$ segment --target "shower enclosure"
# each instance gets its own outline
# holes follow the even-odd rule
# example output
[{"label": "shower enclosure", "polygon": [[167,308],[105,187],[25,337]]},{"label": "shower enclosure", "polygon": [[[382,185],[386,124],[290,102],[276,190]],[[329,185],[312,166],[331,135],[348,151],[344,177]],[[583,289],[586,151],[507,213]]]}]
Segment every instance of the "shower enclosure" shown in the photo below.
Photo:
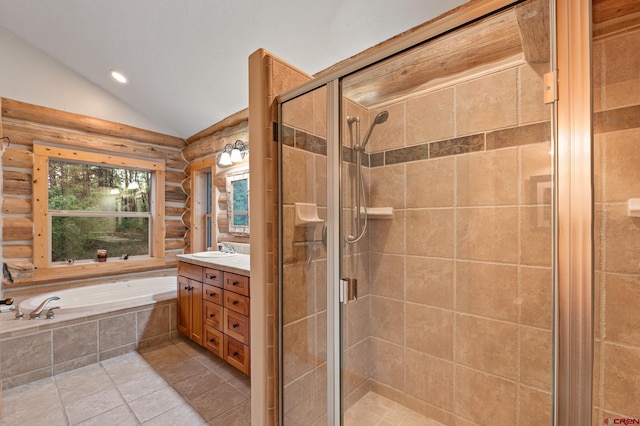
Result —
[{"label": "shower enclosure", "polygon": [[[565,317],[558,314],[557,262],[558,249],[558,165],[566,154],[557,149],[554,85],[553,5],[544,0],[520,1],[358,67],[345,66],[342,74],[285,97],[279,106],[280,176],[280,269],[279,328],[280,418],[284,425],[348,424],[551,425],[559,410],[554,404],[558,366],[557,331]],[[593,424],[613,418],[636,416],[640,375],[640,340],[633,328],[637,315],[622,310],[625,301],[639,301],[637,260],[639,235],[637,219],[627,217],[627,200],[640,196],[634,177],[640,151],[632,116],[640,99],[637,55],[629,53],[638,36],[637,11],[621,8],[631,19],[598,12],[599,1],[594,2],[594,25],[595,165],[595,370],[593,376]]]}]

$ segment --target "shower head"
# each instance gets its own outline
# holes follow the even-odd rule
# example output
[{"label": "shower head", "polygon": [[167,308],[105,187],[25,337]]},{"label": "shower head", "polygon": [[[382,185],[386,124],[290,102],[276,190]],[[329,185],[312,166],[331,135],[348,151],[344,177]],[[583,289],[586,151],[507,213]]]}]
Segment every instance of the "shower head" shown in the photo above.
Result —
[{"label": "shower head", "polygon": [[374,127],[387,121],[389,115],[388,111],[385,110],[376,115],[373,122],[367,131],[367,132],[364,137],[363,141],[359,148],[363,150],[368,142],[371,135]]}]

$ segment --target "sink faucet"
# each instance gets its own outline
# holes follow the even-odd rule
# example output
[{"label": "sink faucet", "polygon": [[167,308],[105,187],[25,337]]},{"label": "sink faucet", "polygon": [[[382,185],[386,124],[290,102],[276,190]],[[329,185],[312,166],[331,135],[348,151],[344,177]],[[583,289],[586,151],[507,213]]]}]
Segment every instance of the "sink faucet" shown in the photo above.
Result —
[{"label": "sink faucet", "polygon": [[40,316],[45,307],[50,301],[58,300],[61,299],[57,296],[52,296],[42,301],[38,307],[32,311],[29,315],[30,319],[36,319],[40,318]]},{"label": "sink faucet", "polygon": [[217,243],[218,250],[224,253],[227,253],[232,254],[236,253],[235,249],[231,246],[225,243]]}]

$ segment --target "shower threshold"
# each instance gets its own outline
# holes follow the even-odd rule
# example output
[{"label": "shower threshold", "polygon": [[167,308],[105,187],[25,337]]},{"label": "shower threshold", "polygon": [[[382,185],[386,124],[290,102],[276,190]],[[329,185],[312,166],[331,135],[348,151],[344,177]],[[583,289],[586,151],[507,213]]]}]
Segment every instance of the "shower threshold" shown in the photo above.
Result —
[{"label": "shower threshold", "polygon": [[397,425],[410,426],[443,426],[442,424],[385,397],[371,391],[369,391],[361,398],[349,408],[345,414],[344,423],[345,426]]}]

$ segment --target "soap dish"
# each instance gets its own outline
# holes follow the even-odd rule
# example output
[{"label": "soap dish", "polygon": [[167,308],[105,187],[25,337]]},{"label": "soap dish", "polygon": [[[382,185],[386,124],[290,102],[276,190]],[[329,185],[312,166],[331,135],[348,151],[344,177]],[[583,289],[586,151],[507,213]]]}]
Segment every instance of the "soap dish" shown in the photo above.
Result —
[{"label": "soap dish", "polygon": [[317,225],[325,222],[319,218],[317,210],[317,205],[313,203],[294,203],[295,209],[295,226],[300,226]]}]

